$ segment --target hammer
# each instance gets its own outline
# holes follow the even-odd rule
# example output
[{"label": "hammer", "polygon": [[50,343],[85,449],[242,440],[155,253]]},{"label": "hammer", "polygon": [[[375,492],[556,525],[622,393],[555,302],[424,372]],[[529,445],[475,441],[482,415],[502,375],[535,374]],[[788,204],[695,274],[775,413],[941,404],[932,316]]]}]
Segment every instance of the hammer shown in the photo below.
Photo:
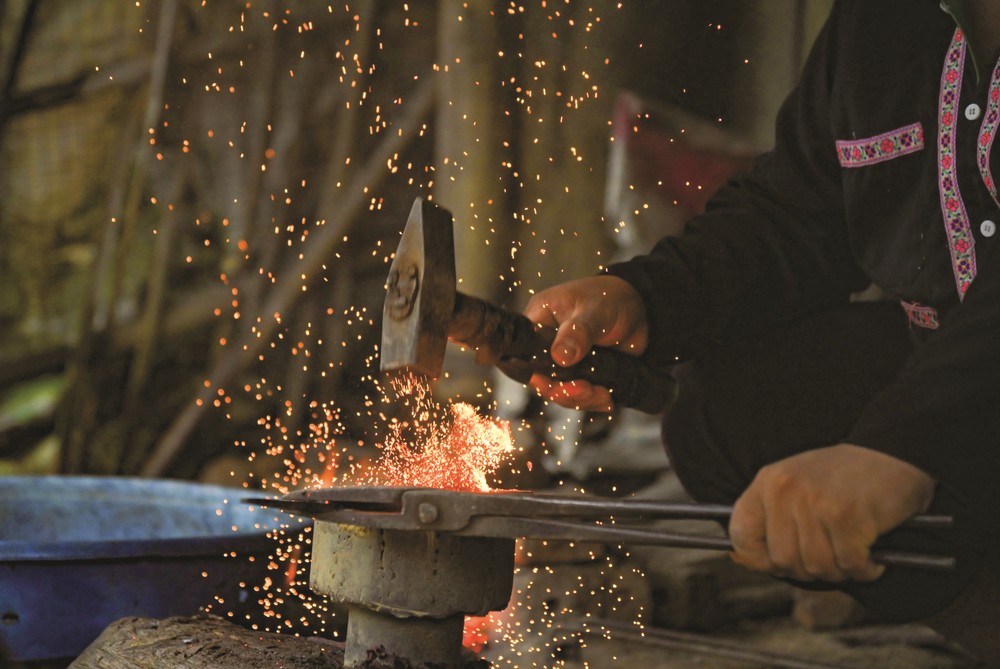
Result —
[{"label": "hammer", "polygon": [[380,368],[383,373],[409,369],[435,378],[440,375],[448,339],[475,349],[477,363],[495,365],[516,381],[527,384],[533,373],[545,374],[559,381],[582,379],[608,389],[617,404],[650,413],[660,413],[674,396],[675,381],[668,373],[650,368],[637,358],[611,348],[596,347],[580,362],[570,367],[559,366],[551,358],[549,347],[556,334],[556,329],[535,324],[523,315],[457,291],[452,216],[448,210],[417,197],[412,208],[390,269],[383,312]]}]

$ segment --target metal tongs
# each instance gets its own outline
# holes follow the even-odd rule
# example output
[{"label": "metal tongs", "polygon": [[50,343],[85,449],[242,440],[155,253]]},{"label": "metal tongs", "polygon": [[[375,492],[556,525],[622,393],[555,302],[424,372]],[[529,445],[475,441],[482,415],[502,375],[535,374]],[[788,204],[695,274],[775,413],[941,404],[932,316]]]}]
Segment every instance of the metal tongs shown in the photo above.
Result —
[{"label": "metal tongs", "polygon": [[[723,505],[655,502],[645,500],[563,496],[522,491],[464,492],[427,488],[362,486],[299,490],[277,498],[251,498],[242,501],[334,523],[384,529],[444,532],[463,536],[519,538],[631,544],[730,551],[733,546],[727,537],[670,532],[659,529],[620,525],[618,521],[651,520],[691,520],[726,521],[732,515],[732,507]],[[913,553],[895,550],[878,550],[872,550],[872,559],[882,564],[945,571],[954,570],[956,560],[951,556]],[[900,526],[909,529],[941,530],[954,527],[951,516],[919,515]]]}]

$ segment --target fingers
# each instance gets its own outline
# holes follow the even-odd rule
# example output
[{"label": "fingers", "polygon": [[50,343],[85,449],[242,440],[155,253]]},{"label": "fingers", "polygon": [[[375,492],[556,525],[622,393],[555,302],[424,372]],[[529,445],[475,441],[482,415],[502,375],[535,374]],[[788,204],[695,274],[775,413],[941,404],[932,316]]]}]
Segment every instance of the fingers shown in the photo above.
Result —
[{"label": "fingers", "polygon": [[600,325],[592,324],[593,317],[588,318],[585,309],[565,291],[553,290],[541,293],[531,300],[525,310],[525,315],[531,320],[541,325],[557,329],[556,337],[550,345],[551,355],[557,364],[567,367],[579,362],[596,343],[601,333]]},{"label": "fingers", "polygon": [[535,374],[529,383],[541,396],[564,407],[584,411],[593,411],[608,412],[613,409],[614,403],[608,390],[602,387],[595,386],[584,380],[577,380],[569,382],[557,382],[548,377]]},{"label": "fingers", "polygon": [[875,563],[871,558],[870,545],[874,538],[874,532],[872,532],[873,537],[872,541],[858,540],[851,541],[846,533],[831,534],[831,549],[835,556],[835,560],[848,578],[858,581],[867,582],[874,581],[881,577],[885,570],[885,566]]},{"label": "fingers", "polygon": [[767,572],[777,576],[810,581],[815,579],[804,568],[799,537],[799,529],[793,515],[776,511],[773,507],[769,509],[763,496],[751,489],[739,499],[734,507],[730,525],[730,536],[733,547],[732,560],[752,570]]},{"label": "fingers", "polygon": [[804,484],[801,478],[790,474],[783,466],[769,466],[762,470],[734,506],[729,529],[733,548],[732,557],[735,562],[751,569],[802,581],[842,582],[846,580],[871,581],[880,577],[886,568],[871,561],[870,547],[879,534],[866,509],[855,504],[853,500],[836,497],[824,497],[814,483]]},{"label": "fingers", "polygon": [[599,334],[594,332],[594,328],[588,322],[574,319],[570,319],[562,323],[559,327],[555,338],[550,347],[551,354],[556,363],[565,367],[571,366],[582,360],[595,344]]},{"label": "fingers", "polygon": [[648,343],[648,331],[644,306],[637,290],[619,277],[604,275],[575,280],[544,290],[533,296],[523,312],[532,321],[558,330],[552,346],[553,357],[560,363],[568,366],[580,361],[593,346],[615,347],[625,352],[638,356],[644,352]]},{"label": "fingers", "polygon": [[831,533],[829,529],[823,525],[813,522],[800,514],[797,519],[798,539],[798,545],[801,567],[801,571],[796,577],[802,580],[819,580],[831,582],[842,582],[850,578],[837,558],[833,548]]},{"label": "fingers", "polygon": [[775,566],[770,557],[766,540],[767,534],[766,529],[767,525],[764,507],[760,496],[751,488],[739,498],[734,506],[729,526],[729,534],[733,549],[731,556],[734,562],[756,571],[774,572]]},{"label": "fingers", "polygon": [[[595,346],[614,347],[637,356],[642,354],[648,344],[648,332],[642,300],[635,288],[620,278],[604,275],[575,280],[541,291],[530,300],[524,312],[528,319],[538,324],[557,330],[548,349],[554,362],[562,367],[570,367],[582,361]],[[541,395],[565,407],[595,411],[609,411],[613,405],[609,391],[583,380],[561,383],[535,374],[530,383]]]}]

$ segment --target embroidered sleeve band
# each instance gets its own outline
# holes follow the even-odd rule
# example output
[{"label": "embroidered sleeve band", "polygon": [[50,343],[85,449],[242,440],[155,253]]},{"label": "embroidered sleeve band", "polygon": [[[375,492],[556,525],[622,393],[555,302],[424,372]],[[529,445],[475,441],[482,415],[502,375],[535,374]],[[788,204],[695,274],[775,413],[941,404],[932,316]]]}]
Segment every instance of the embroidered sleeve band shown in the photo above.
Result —
[{"label": "embroidered sleeve band", "polygon": [[901,304],[907,316],[910,323],[915,326],[933,330],[939,328],[939,321],[938,312],[932,307],[913,302],[909,302],[904,300]]},{"label": "embroidered sleeve band", "polygon": [[924,135],[922,126],[919,122],[869,138],[854,140],[836,140],[836,146],[840,163],[844,167],[852,168],[861,167],[881,162],[924,149]]}]

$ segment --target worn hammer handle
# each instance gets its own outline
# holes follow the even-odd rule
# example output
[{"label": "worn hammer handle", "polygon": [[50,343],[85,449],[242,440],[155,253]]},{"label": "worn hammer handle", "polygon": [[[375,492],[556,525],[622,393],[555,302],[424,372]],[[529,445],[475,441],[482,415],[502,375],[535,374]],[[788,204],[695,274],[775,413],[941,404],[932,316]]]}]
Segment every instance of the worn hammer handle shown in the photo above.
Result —
[{"label": "worn hammer handle", "polygon": [[534,373],[547,375],[561,381],[581,379],[610,390],[616,404],[652,414],[661,413],[675,394],[675,381],[669,373],[651,368],[635,357],[614,349],[595,347],[582,361],[570,367],[559,366],[551,358],[549,347],[556,334],[556,329],[535,324],[522,314],[507,310],[481,299],[457,293],[448,335],[452,340],[476,349],[478,363],[494,365],[516,380],[526,384]]}]

